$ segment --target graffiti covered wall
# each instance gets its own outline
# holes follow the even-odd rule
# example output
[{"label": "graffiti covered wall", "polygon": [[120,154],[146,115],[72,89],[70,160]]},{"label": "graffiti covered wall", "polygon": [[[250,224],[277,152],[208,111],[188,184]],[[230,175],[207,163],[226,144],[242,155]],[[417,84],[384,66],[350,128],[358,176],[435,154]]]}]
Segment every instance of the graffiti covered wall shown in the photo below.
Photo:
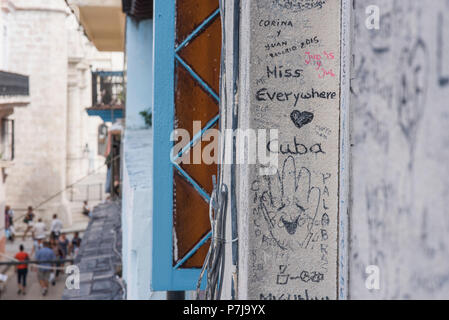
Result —
[{"label": "graffiti covered wall", "polygon": [[340,1],[260,1],[252,0],[248,8],[250,25],[249,69],[247,77],[249,100],[242,103],[249,117],[249,128],[253,130],[277,129],[278,136],[267,135],[266,143],[261,143],[260,130],[257,139],[258,156],[262,153],[277,156],[276,166],[271,174],[263,173],[264,164],[259,160],[257,165],[252,166],[248,175],[248,207],[241,212],[247,212],[246,221],[241,224],[249,229],[239,231],[241,249],[249,255],[242,258],[247,269],[246,295],[240,296],[256,299],[296,300],[315,299],[335,299],[337,295],[338,189],[340,98],[339,86],[340,76]]},{"label": "graffiti covered wall", "polygon": [[[449,196],[449,129],[449,4],[447,0],[429,1],[407,0],[355,0],[353,58],[351,89],[352,129],[352,198],[353,204],[350,214],[350,267],[349,298],[366,299],[448,298],[449,291],[449,218],[446,200]],[[380,28],[369,30],[366,26],[366,7],[376,5],[380,10]],[[371,276],[379,276],[378,286]]]}]

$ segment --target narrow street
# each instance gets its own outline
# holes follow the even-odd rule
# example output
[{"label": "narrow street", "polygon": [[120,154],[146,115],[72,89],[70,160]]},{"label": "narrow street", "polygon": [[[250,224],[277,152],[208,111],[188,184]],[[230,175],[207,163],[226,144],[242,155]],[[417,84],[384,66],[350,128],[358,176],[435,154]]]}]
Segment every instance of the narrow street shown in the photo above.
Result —
[{"label": "narrow street", "polygon": [[[60,274],[56,282],[55,286],[50,285],[49,291],[46,296],[42,295],[40,286],[38,282],[36,269],[29,268],[27,279],[27,290],[26,295],[18,295],[17,279],[17,275],[14,267],[10,267],[7,272],[8,278],[5,288],[6,290],[1,294],[0,300],[60,300],[64,292],[66,276],[64,272]],[[99,195],[99,191],[96,187],[106,180],[103,174],[95,174],[83,180],[81,184],[74,187],[73,196],[70,203],[72,212],[72,226],[63,230],[68,233],[67,238],[71,240],[73,236],[73,231],[85,230],[89,222],[89,218],[85,217],[81,212],[82,211],[83,199],[90,199],[89,204],[92,208],[99,204],[105,197],[104,193]],[[24,242],[22,238],[23,227],[19,221],[18,234],[13,242],[7,240],[5,256],[13,258],[19,249],[19,245],[23,244],[27,253],[31,254],[33,242],[30,236]],[[89,193],[87,195],[85,186],[94,186],[89,189]],[[83,237],[83,231],[79,234]],[[100,192],[105,192],[102,188]],[[49,227],[49,221],[46,226]]]},{"label": "narrow street", "polygon": [[[37,272],[32,269],[28,271],[27,282],[27,290],[26,295],[18,295],[17,278],[14,267],[10,267],[8,271],[8,279],[5,292],[2,295],[0,300],[60,300],[65,286],[65,281],[66,275],[64,274],[59,275],[55,286],[50,285],[49,291],[46,296],[42,296],[40,286],[37,279]],[[20,237],[13,242],[8,242],[6,248],[6,255],[13,257],[18,250],[19,244],[24,244],[26,252],[30,253],[32,248],[32,239],[27,239],[24,243]]]}]

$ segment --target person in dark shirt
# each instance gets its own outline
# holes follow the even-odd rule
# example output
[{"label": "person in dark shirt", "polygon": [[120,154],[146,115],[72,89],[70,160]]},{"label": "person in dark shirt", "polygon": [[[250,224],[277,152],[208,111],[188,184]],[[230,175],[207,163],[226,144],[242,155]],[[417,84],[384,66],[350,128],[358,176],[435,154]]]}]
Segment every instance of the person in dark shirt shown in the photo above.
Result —
[{"label": "person in dark shirt", "polygon": [[25,240],[27,233],[33,229],[33,220],[35,216],[32,206],[29,206],[28,209],[27,213],[24,218],[23,221],[27,226],[25,231],[23,235],[23,240]]},{"label": "person in dark shirt", "polygon": [[84,201],[83,210],[82,212],[85,216],[90,217],[91,211],[88,205],[88,201],[86,201],[88,200]]},{"label": "person in dark shirt", "polygon": [[[63,260],[67,258],[70,243],[65,234],[61,234],[59,237],[57,244],[57,256],[59,260]],[[55,265],[58,267],[56,271],[56,278],[58,277],[60,273],[60,269],[58,269],[66,263],[63,262],[59,262]],[[51,283],[55,286],[55,281]]]},{"label": "person in dark shirt", "polygon": [[14,239],[14,220],[13,222],[14,213],[10,206],[8,205],[6,206],[5,207],[5,228],[6,236],[8,240],[13,241]]},{"label": "person in dark shirt", "polygon": [[71,255],[76,256],[77,253],[81,245],[81,241],[82,241],[80,237],[78,232],[75,232],[74,237],[73,237],[70,245],[70,249],[69,251]]}]

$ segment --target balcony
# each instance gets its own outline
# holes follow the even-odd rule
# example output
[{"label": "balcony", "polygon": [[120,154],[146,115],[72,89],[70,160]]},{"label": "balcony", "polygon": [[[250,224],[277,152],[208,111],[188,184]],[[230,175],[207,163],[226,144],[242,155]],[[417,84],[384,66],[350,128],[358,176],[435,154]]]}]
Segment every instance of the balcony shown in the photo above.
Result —
[{"label": "balcony", "polygon": [[123,71],[97,71],[92,73],[92,107],[88,108],[87,111],[90,116],[99,116],[106,122],[114,122],[116,119],[123,118],[123,113],[125,102],[125,90],[124,86],[125,80]]},{"label": "balcony", "polygon": [[81,23],[88,37],[94,44],[99,51],[124,51],[125,15],[122,11],[122,4],[120,0],[68,0],[67,2],[74,12]]},{"label": "balcony", "polygon": [[0,71],[0,107],[10,107],[23,106],[29,104],[29,77],[24,75],[2,71]]}]

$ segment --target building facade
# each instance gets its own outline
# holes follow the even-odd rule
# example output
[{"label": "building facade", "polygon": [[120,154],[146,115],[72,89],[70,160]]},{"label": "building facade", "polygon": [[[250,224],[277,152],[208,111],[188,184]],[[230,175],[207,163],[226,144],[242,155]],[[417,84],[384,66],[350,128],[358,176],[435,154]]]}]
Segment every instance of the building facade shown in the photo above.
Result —
[{"label": "building facade", "polygon": [[5,245],[11,229],[9,228],[10,222],[9,215],[7,220],[5,216],[6,198],[5,190],[8,176],[14,165],[14,160],[16,155],[15,144],[15,130],[16,124],[12,116],[16,108],[23,108],[29,105],[30,101],[29,91],[29,77],[25,75],[9,72],[8,67],[9,50],[7,41],[8,25],[8,9],[5,3],[1,3],[0,20],[0,26],[1,30],[0,39],[0,117],[0,217],[0,260],[4,259],[1,255],[5,253]]},{"label": "building facade", "polygon": [[[98,126],[104,122],[98,117],[88,117],[86,109],[92,105],[92,80],[91,71],[97,68],[111,70],[118,61],[110,54],[101,54],[89,41],[80,27],[75,15],[63,0],[39,1],[3,1],[3,13],[7,22],[4,33],[4,42],[7,46],[7,63],[9,70],[30,75],[30,89],[31,101],[27,112],[18,112],[13,116],[16,123],[16,161],[6,188],[6,200],[16,211],[19,216],[28,205],[38,207],[36,213],[48,220],[53,213],[58,213],[67,227],[72,224],[72,213],[73,207],[70,203],[70,196],[64,190],[104,164],[104,157],[97,152],[98,138]],[[101,172],[106,173],[104,167]]]},{"label": "building facade", "polygon": [[[17,123],[16,130],[17,141],[16,148],[17,157],[15,168],[11,172],[6,191],[6,199],[19,215],[19,209],[23,209],[30,205],[36,206],[41,202],[45,201],[47,197],[63,189],[66,183],[66,163],[67,85],[67,64],[68,46],[66,26],[67,18],[67,12],[63,2],[55,1],[9,1],[7,45],[9,54],[8,67],[12,70],[30,75],[30,95],[34,98],[27,111],[18,112],[13,116]],[[60,213],[67,219],[68,215],[68,205],[62,195],[53,201],[51,210]]]},{"label": "building facade", "polygon": [[1,172],[0,176],[0,261],[3,257],[1,256],[5,251],[5,245],[8,237],[11,237],[12,228],[10,229],[11,221],[15,217],[9,211],[6,217],[6,205],[5,188],[9,172],[13,167],[16,154],[15,145],[15,121],[10,117],[13,115],[15,108],[24,108],[30,103],[29,92],[29,78],[23,75],[7,72],[3,70],[0,73],[0,86],[1,90],[0,101],[0,168]]}]

